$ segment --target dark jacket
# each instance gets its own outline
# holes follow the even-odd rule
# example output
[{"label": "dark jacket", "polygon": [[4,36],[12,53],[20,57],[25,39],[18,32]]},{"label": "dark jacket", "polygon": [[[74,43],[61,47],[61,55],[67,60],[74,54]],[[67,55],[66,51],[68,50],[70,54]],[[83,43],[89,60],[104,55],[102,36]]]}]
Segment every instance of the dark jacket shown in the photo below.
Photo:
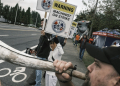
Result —
[{"label": "dark jacket", "polygon": [[42,58],[46,58],[47,59],[49,55],[51,49],[50,48],[48,38],[50,38],[51,35],[46,33],[45,36],[40,36],[39,43],[35,50],[36,52],[37,50],[37,56]]},{"label": "dark jacket", "polygon": [[66,39],[63,37],[57,36],[59,37],[57,37],[62,47],[66,46],[65,45],[64,40]]},{"label": "dark jacket", "polygon": [[83,45],[82,46],[83,38],[79,41],[80,45],[80,48],[85,49],[86,47],[85,46],[86,42],[90,42],[89,41],[88,39],[85,39],[85,41]]}]

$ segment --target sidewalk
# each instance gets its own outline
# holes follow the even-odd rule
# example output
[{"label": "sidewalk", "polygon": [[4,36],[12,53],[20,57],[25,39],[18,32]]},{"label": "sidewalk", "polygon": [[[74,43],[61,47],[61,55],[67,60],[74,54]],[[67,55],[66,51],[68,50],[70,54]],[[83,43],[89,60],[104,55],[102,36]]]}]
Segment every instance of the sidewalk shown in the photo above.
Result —
[{"label": "sidewalk", "polygon": [[[75,65],[77,65],[77,70],[82,72],[85,73],[86,73],[86,69],[87,70],[84,64],[84,63],[79,60],[79,52],[77,51],[77,47],[74,46],[72,41],[73,40],[69,39],[68,38],[67,43],[63,49],[64,49],[64,54],[62,58],[62,60],[69,62],[69,61],[73,63]],[[84,81],[73,77],[73,80],[72,80],[74,84],[74,86],[81,86]],[[42,80],[42,86],[45,86],[44,82],[45,82],[43,78]],[[60,86],[58,84],[58,82],[56,86]]]}]

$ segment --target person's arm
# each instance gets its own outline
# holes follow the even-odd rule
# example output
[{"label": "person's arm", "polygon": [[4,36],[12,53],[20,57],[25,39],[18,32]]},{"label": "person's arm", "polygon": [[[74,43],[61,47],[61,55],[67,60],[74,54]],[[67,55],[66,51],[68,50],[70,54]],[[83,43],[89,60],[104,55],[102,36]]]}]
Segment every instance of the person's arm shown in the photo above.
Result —
[{"label": "person's arm", "polygon": [[64,42],[66,45],[67,39],[67,38],[65,38]]},{"label": "person's arm", "polygon": [[45,36],[45,33],[43,29],[41,32],[42,37],[43,36]]},{"label": "person's arm", "polygon": [[64,53],[63,49],[60,43],[58,43],[56,47],[57,47],[59,52],[58,51],[58,55],[63,55]]},{"label": "person's arm", "polygon": [[[69,76],[67,73],[62,73],[64,71],[70,68],[73,68],[73,64],[71,62],[59,61],[58,60],[55,60],[53,63],[54,66],[55,66],[55,70],[58,71],[59,73],[56,73],[56,76],[57,76],[60,86],[74,86],[71,80],[72,80],[72,77]],[[60,73],[61,73],[61,74]]]}]

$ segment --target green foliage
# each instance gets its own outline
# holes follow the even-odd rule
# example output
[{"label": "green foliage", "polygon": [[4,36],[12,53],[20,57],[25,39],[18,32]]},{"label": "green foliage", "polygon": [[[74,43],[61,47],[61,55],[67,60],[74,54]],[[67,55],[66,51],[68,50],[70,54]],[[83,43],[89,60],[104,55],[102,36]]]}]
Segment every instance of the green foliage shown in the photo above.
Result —
[{"label": "green foliage", "polygon": [[86,67],[87,67],[93,63],[94,62],[94,58],[90,56],[87,52],[88,51],[85,51],[83,59],[83,61]]},{"label": "green foliage", "polygon": [[[114,29],[120,29],[120,0],[102,0],[102,2],[100,3],[101,0],[99,0],[99,3],[97,8],[97,12],[95,13],[95,17],[92,16],[94,16],[94,12],[95,8],[93,7],[95,7],[92,2],[95,2],[95,0],[90,0],[92,1],[89,3],[86,4],[89,5],[89,9],[82,11],[77,15],[76,14],[76,18],[75,21],[88,20],[93,22],[92,31],[92,32],[100,30],[105,28]],[[84,2],[83,0],[83,4],[85,4]]]},{"label": "green foliage", "polygon": [[[41,23],[41,18],[39,13],[34,11],[32,11],[32,19],[34,26],[36,23],[36,27],[40,27]],[[37,21],[36,22],[36,20],[37,20]]]},{"label": "green foliage", "polygon": [[1,13],[5,16],[3,16],[8,22],[7,18],[8,20],[9,14],[9,10],[10,6],[6,5],[3,7],[3,13]]},{"label": "green foliage", "polygon": [[[26,11],[23,9],[17,4],[16,3],[15,7],[11,7],[7,5],[6,4],[3,8],[3,5],[0,1],[0,15],[2,15],[6,20],[6,22],[10,22],[13,23],[15,22],[15,16],[16,16],[16,20],[16,24],[23,24],[27,26],[28,24],[32,24],[35,25],[35,23],[37,27],[40,27],[41,18],[39,13],[38,13],[34,11],[31,12],[31,8],[29,6],[28,9]],[[36,18],[37,20],[37,25],[36,22]],[[17,13],[17,17],[16,15],[16,11]],[[38,18],[37,16],[38,14]]]},{"label": "green foliage", "polygon": [[0,1],[0,16],[1,18],[3,7],[3,5]]}]

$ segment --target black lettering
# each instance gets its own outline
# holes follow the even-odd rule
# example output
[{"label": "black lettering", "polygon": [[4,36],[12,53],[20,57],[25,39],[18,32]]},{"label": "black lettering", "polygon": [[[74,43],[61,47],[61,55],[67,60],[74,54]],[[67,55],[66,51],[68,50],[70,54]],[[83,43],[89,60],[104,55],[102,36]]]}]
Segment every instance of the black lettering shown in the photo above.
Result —
[{"label": "black lettering", "polygon": [[64,7],[65,6],[61,5],[61,8],[64,9]]},{"label": "black lettering", "polygon": [[70,18],[60,15],[59,14],[59,18],[61,18],[69,21]]},{"label": "black lettering", "polygon": [[[63,5],[56,3],[55,2],[54,6],[67,11],[73,12],[75,10],[73,8]],[[55,12],[55,11],[54,10],[54,12]]]},{"label": "black lettering", "polygon": [[61,15],[57,16],[60,18],[61,18]]},{"label": "black lettering", "polygon": [[57,7],[58,5],[59,4],[55,3],[54,6]]},{"label": "black lettering", "polygon": [[61,8],[59,3],[58,7]]},{"label": "black lettering", "polygon": [[56,10],[53,10],[53,12],[56,12]]},{"label": "black lettering", "polygon": [[51,15],[57,17],[59,15],[54,13]]},{"label": "black lettering", "polygon": [[68,22],[70,19],[71,18],[68,18]]},{"label": "black lettering", "polygon": [[57,11],[55,12],[59,14],[61,12]]},{"label": "black lettering", "polygon": [[64,6],[64,9],[67,10],[66,6]]},{"label": "black lettering", "polygon": [[75,9],[71,8],[71,12],[73,12],[73,10]]},{"label": "black lettering", "polygon": [[73,22],[72,24],[76,26],[75,22],[74,24]]},{"label": "black lettering", "polygon": [[67,6],[68,11],[70,11],[72,10],[68,7]]}]

